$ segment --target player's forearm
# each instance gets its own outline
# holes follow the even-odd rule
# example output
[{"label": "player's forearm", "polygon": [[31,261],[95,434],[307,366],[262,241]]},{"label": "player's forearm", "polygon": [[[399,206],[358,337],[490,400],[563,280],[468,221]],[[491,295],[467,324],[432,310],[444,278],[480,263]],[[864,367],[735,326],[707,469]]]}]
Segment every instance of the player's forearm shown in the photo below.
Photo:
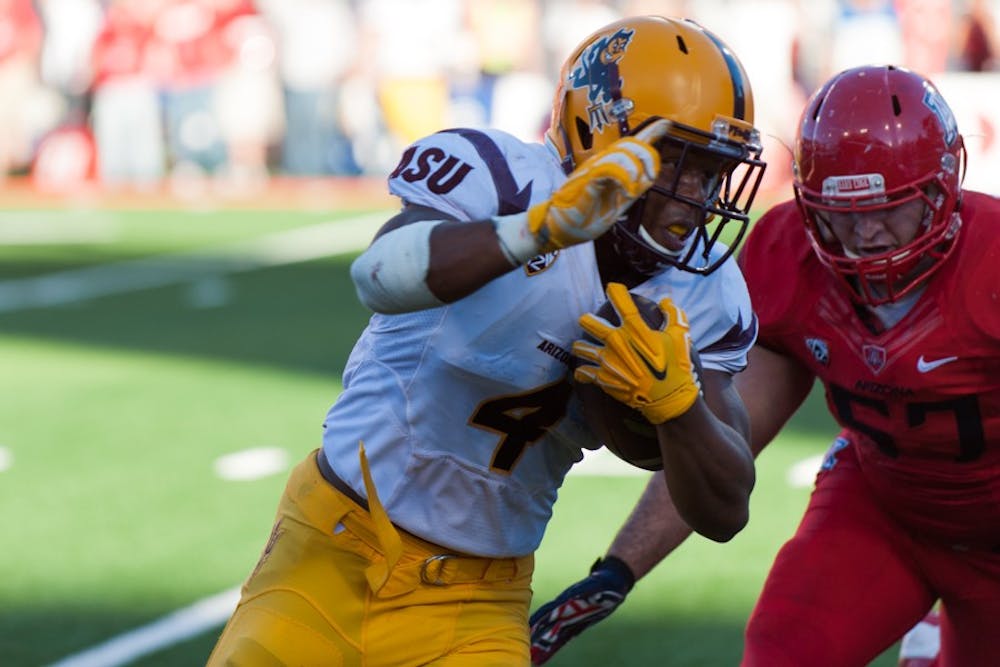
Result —
[{"label": "player's forearm", "polygon": [[664,465],[664,474],[671,497],[679,514],[692,529],[710,539],[721,542],[728,541],[746,525],[749,517],[749,497],[755,482],[753,457],[745,439],[735,430],[714,416],[703,400],[699,399],[687,412],[658,426]]},{"label": "player's forearm", "polygon": [[620,559],[626,563],[637,580],[644,576],[663,559],[679,546],[692,532],[691,528],[684,522],[673,503],[662,475],[658,473],[651,477],[634,509],[615,537],[606,554]]},{"label": "player's forearm", "polygon": [[426,280],[428,287],[438,298],[447,303],[456,301],[470,294],[494,279],[512,270],[515,266],[505,255],[500,246],[493,221],[467,223],[448,222],[438,225],[433,231],[430,241],[430,260]]},{"label": "player's forearm", "polygon": [[372,244],[351,266],[351,274],[360,300],[373,311],[390,314],[416,311],[453,302],[472,293],[492,280],[512,270],[514,266],[502,251],[493,221],[465,222],[420,219],[412,221],[380,234]]}]

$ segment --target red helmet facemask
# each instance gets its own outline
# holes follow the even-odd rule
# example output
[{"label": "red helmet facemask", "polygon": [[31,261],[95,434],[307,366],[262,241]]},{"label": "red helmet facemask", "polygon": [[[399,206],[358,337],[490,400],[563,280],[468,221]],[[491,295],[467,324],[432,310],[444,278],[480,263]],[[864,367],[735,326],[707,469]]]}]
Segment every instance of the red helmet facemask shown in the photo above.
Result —
[{"label": "red helmet facemask", "polygon": [[[844,280],[856,300],[871,306],[897,301],[923,283],[953,251],[961,223],[958,212],[965,166],[965,147],[950,109],[932,83],[907,69],[886,66],[852,68],[834,77],[810,98],[802,115],[795,150],[794,191],[815,251],[820,260]],[[871,214],[916,200],[924,202],[923,218],[916,236],[905,245],[877,255],[850,256],[833,234],[826,220],[831,213]]]}]

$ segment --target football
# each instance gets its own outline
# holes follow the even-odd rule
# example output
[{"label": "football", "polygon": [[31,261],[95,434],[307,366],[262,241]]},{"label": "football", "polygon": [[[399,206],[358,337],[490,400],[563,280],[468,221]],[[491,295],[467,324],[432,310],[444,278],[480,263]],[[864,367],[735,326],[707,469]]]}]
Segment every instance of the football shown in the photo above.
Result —
[{"label": "football", "polygon": [[[663,463],[655,428],[639,411],[613,398],[595,384],[582,384],[574,382],[574,388],[583,406],[584,416],[589,427],[608,450],[621,459],[635,466],[648,470],[662,470]],[[642,317],[649,326],[660,330],[665,324],[664,314],[656,302],[631,292]],[[594,313],[614,325],[621,323],[610,301],[606,302]],[[598,342],[585,332],[583,337],[592,342]]]}]

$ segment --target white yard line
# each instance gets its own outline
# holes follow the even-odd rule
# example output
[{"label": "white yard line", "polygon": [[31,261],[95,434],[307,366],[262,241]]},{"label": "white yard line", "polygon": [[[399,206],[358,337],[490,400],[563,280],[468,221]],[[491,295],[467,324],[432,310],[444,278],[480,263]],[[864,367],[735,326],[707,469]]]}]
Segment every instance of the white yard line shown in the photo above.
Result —
[{"label": "white yard line", "polygon": [[201,278],[307,261],[326,256],[358,251],[366,247],[377,229],[388,217],[387,212],[378,212],[327,222],[220,246],[113,263],[33,277],[0,282],[0,313],[64,305],[94,298],[187,282]]},{"label": "white yard line", "polygon": [[794,488],[806,488],[812,486],[825,457],[825,454],[819,454],[802,460],[792,465],[786,473],[786,480],[788,484]]},{"label": "white yard line", "polygon": [[285,449],[278,447],[256,447],[230,453],[217,458],[213,464],[213,470],[219,478],[229,481],[250,481],[259,479],[286,471],[289,466],[289,454]]},{"label": "white yard line", "polygon": [[239,599],[240,587],[234,587],[174,612],[158,620],[125,633],[95,646],[52,663],[49,667],[118,667],[180,642],[197,636],[216,626],[221,626],[231,615]]},{"label": "white yard line", "polygon": [[0,244],[6,245],[65,244],[84,244],[105,243],[113,241],[119,237],[119,228],[117,217],[112,213],[98,210],[42,211],[13,210],[0,212]]},{"label": "white yard line", "polygon": [[645,470],[632,465],[617,457],[604,447],[597,450],[584,450],[584,459],[570,468],[569,475],[580,476],[621,477],[646,476],[651,475],[650,471]]}]

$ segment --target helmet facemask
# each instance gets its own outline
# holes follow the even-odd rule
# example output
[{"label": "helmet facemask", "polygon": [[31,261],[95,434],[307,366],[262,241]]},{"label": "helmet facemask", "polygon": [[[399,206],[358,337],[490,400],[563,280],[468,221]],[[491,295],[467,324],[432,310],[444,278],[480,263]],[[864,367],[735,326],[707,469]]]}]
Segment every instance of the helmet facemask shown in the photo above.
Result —
[{"label": "helmet facemask", "polygon": [[[809,193],[796,188],[796,196],[816,252],[821,260],[845,281],[857,299],[869,305],[880,305],[897,301],[913,291],[950,255],[961,224],[954,199],[946,196],[939,179],[935,178],[924,184],[909,185],[899,192],[866,200],[858,197],[825,197],[819,201],[811,199]],[[868,215],[902,206],[913,201],[921,201],[923,208],[921,222],[913,239],[897,248],[879,254],[862,256],[853,255],[837,239],[830,225],[830,214],[849,214]],[[879,175],[865,175],[851,178],[877,177]]]},{"label": "helmet facemask", "polygon": [[[757,131],[749,128],[751,141],[735,141],[726,136],[735,126],[732,120],[720,118],[712,127],[718,131],[712,134],[676,123],[658,146],[664,164],[673,168],[673,178],[667,183],[658,182],[628,210],[613,228],[615,248],[639,273],[650,275],[671,266],[692,273],[707,275],[715,270],[730,257],[746,233],[750,219],[750,208],[761,182],[765,166],[760,157],[761,148]],[[658,211],[670,202],[679,202],[690,209],[694,222],[681,238],[684,247],[670,249],[658,243],[648,231]],[[680,191],[681,176],[690,171],[702,172],[706,185],[703,198],[695,198]],[[723,236],[726,245],[721,252],[713,252]]]}]

